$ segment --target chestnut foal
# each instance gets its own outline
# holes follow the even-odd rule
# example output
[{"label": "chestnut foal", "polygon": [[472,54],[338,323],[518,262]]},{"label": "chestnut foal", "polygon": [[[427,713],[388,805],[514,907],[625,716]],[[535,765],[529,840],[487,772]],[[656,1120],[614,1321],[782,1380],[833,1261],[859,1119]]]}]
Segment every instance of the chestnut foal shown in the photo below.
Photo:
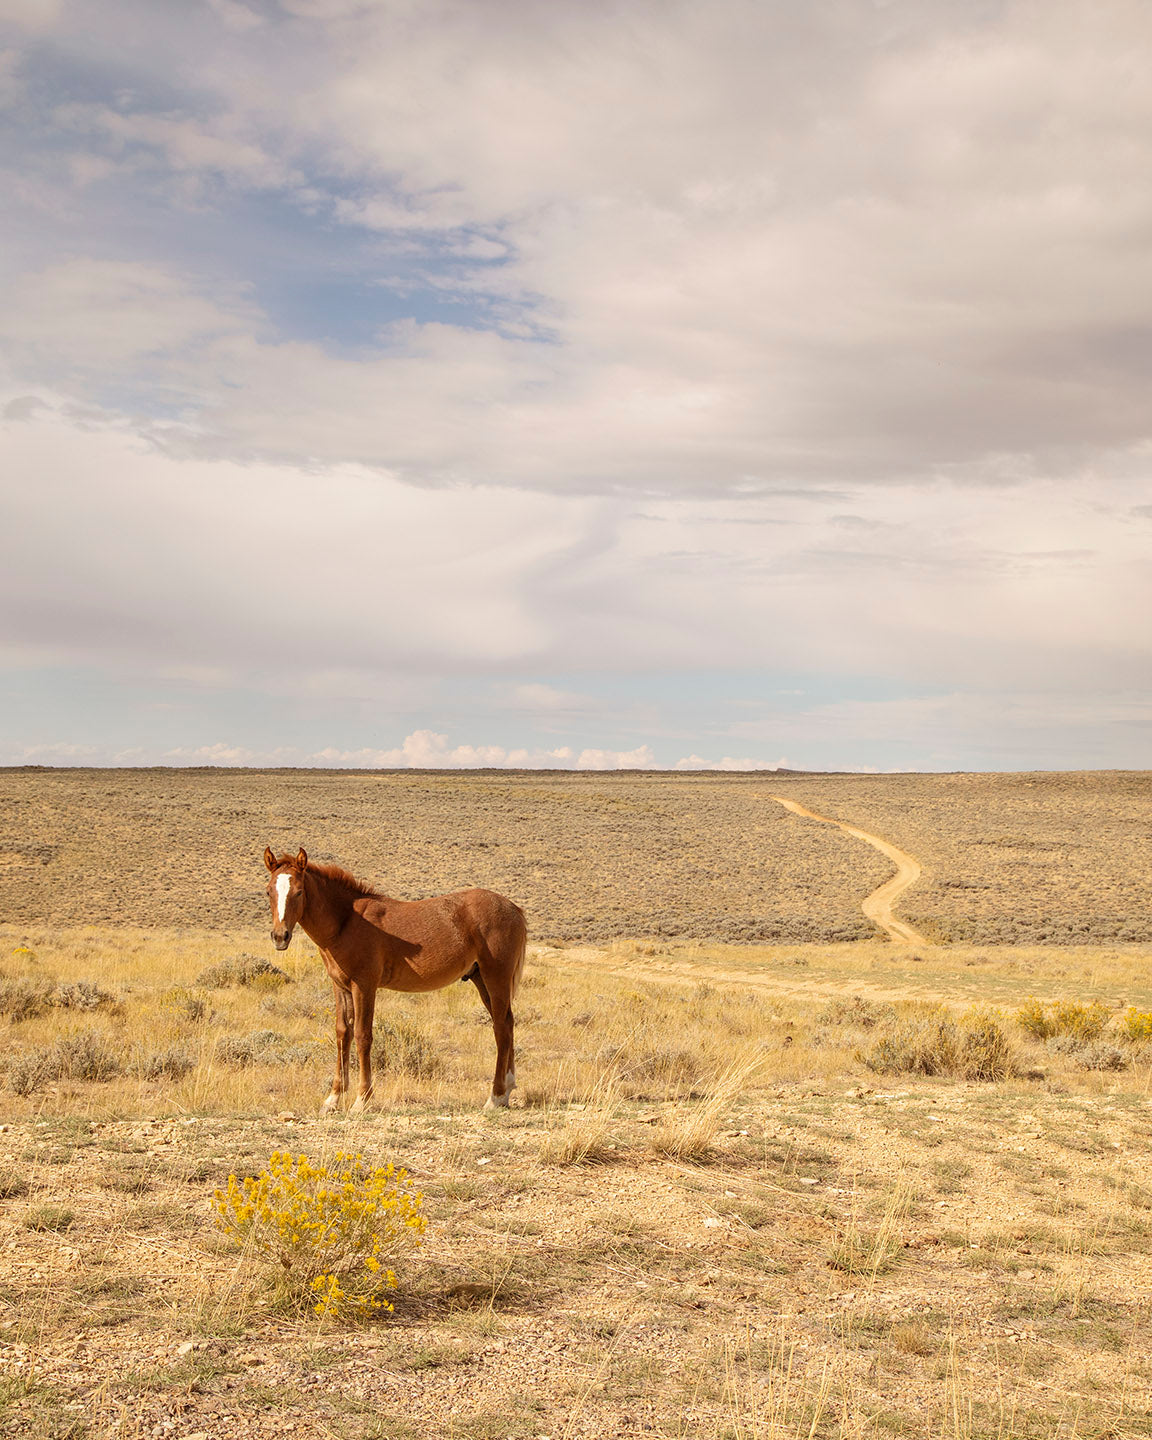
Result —
[{"label": "chestnut foal", "polygon": [[464,978],[473,981],[492,1019],[497,1049],[495,1076],[486,1108],[508,1105],[509,1091],[515,1086],[512,1003],[523,968],[527,935],[524,913],[513,902],[487,889],[472,889],[413,902],[391,899],[337,866],[311,863],[302,848],[296,856],[276,855],[267,847],[263,859],[271,874],[267,889],[273,917],[272,938],[278,950],[286,950],[298,923],[318,947],[334,987],[336,1002],[337,1067],[324,1110],[333,1111],[350,1085],[350,1044],[354,1033],[359,1061],[359,1088],[352,1110],[361,1111],[372,1094],[371,1054],[375,1000],[378,987],[408,993],[432,991]]}]

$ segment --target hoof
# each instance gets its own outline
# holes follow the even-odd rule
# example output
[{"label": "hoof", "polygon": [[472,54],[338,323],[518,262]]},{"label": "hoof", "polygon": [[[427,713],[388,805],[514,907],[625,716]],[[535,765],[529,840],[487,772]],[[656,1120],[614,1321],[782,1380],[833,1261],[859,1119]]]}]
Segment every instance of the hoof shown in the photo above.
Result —
[{"label": "hoof", "polygon": [[486,1110],[492,1110],[500,1108],[507,1108],[509,1104],[509,1098],[507,1093],[498,1096],[493,1093],[489,1096],[484,1108]]},{"label": "hoof", "polygon": [[356,1114],[362,1113],[367,1109],[368,1101],[368,1097],[358,1095],[350,1108],[350,1113]]},{"label": "hoof", "polygon": [[339,1097],[334,1094],[330,1094],[323,1103],[321,1107],[321,1115],[326,1115],[330,1116],[336,1113],[339,1105]]}]

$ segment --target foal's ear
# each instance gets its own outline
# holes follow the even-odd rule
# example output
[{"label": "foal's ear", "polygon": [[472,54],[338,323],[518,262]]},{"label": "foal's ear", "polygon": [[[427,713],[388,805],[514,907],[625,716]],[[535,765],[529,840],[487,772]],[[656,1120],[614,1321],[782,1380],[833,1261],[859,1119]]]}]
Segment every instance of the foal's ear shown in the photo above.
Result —
[{"label": "foal's ear", "polygon": [[263,859],[269,871],[274,871],[277,867],[276,859],[269,846],[265,848]]},{"label": "foal's ear", "polygon": [[296,858],[295,865],[299,873],[303,874],[307,868],[308,858],[305,850],[301,848]]}]

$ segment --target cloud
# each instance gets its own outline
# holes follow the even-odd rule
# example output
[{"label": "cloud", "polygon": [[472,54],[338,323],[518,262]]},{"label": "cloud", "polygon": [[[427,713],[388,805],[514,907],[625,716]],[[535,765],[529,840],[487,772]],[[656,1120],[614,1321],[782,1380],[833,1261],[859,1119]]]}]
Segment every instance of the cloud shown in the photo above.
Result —
[{"label": "cloud", "polygon": [[590,697],[565,691],[550,685],[537,682],[515,685],[509,695],[509,704],[517,708],[539,713],[586,711],[594,704]]},{"label": "cloud", "polygon": [[[163,753],[162,763],[180,765],[242,766],[299,765],[328,768],[403,769],[562,769],[591,770],[656,769],[653,752],[646,745],[630,751],[584,750],[578,753],[565,746],[548,749],[508,748],[498,745],[451,744],[448,735],[424,729],[411,732],[398,747],[345,750],[330,746],[308,754],[285,746],[271,752],[220,742],[205,746],[174,748]],[[58,752],[77,753],[76,747],[56,747]]]},{"label": "cloud", "polygon": [[174,174],[198,174],[205,178],[218,177],[256,188],[285,188],[302,184],[301,174],[265,148],[258,139],[243,132],[242,123],[230,116],[215,116],[206,122],[185,114],[126,111],[109,106],[72,104],[56,110],[55,123],[64,131],[102,141],[116,158],[136,169],[149,164],[166,166]]},{"label": "cloud", "polygon": [[701,771],[744,772],[775,771],[787,767],[787,760],[783,757],[776,761],[772,762],[749,758],[739,759],[726,756],[717,761],[708,761],[697,755],[692,754],[677,761],[672,768],[678,771]]},{"label": "cloud", "polygon": [[[322,216],[337,248],[375,227],[383,244],[416,246],[395,298],[400,317],[354,358],[282,333],[251,312],[242,344],[226,330],[187,351],[187,316],[166,292],[156,320],[158,358],[114,347],[122,385],[152,396],[158,377],[191,421],[182,443],[205,454],[376,466],[427,484],[485,482],[565,492],[748,493],[794,483],[912,481],[957,467],[998,484],[1073,464],[1102,447],[1122,453],[1149,438],[1144,382],[1152,265],[1142,240],[1152,216],[1142,163],[1152,136],[1152,103],[1132,77],[1132,58],[1152,43],[1152,13],[1134,0],[1040,8],[1026,1],[979,7],[903,3],[874,7],[718,4],[513,6],[440,0],[410,13],[373,5],[309,4],[256,13],[239,4],[174,8],[146,19],[116,0],[74,0],[68,30],[92,61],[136,68],[127,94],[40,116],[101,152],[153,167],[127,200],[153,228],[175,182],[224,176],[242,192],[278,191],[302,216]],[[41,287],[47,322],[36,379],[72,373],[71,357],[100,333],[95,312]],[[192,298],[211,293],[230,250],[225,227],[187,283]],[[64,190],[79,228],[56,243],[83,266],[84,199]],[[23,176],[44,184],[57,157],[33,147]],[[123,302],[130,332],[149,308],[150,281]],[[432,297],[461,307],[459,322],[426,321]],[[362,279],[380,278],[381,252],[364,251]],[[77,400],[93,400],[95,378],[73,374]],[[114,38],[131,23],[137,37],[130,61]],[[149,427],[150,407],[125,405],[137,426]],[[187,57],[178,78],[165,61],[171,52]]]},{"label": "cloud", "polygon": [[67,261],[21,277],[5,295],[6,341],[31,374],[51,374],[58,383],[87,374],[99,388],[115,381],[145,384],[153,394],[159,381],[177,382],[170,367],[165,375],[163,356],[194,356],[218,343],[234,346],[256,321],[255,312],[236,294],[227,305],[201,291],[186,279],[162,268],[115,261],[79,259]]},{"label": "cloud", "polygon": [[[960,485],[862,487],[853,500],[867,526],[843,528],[838,503],[815,497],[655,502],[642,515],[622,501],[472,487],[426,490],[355,467],[304,468],[163,456],[116,423],[41,393],[12,396],[0,434],[0,470],[10,479],[1,500],[8,533],[22,536],[0,573],[1,641],[30,660],[127,666],[141,674],[321,698],[386,696],[406,676],[489,674],[496,685],[487,704],[557,723],[586,723],[599,704],[587,689],[542,678],[549,675],[744,672],[885,677],[886,683],[927,687],[1124,689],[1149,678],[1145,616],[1152,608],[1144,531],[1131,512],[1146,490],[1142,470],[1097,470],[1093,482],[1040,480],[981,492]],[[652,740],[659,706],[630,722],[638,742]],[[147,344],[129,325],[118,344]]]},{"label": "cloud", "polygon": [[0,0],[0,25],[8,25],[34,32],[49,30],[55,26],[61,17],[62,0]]}]

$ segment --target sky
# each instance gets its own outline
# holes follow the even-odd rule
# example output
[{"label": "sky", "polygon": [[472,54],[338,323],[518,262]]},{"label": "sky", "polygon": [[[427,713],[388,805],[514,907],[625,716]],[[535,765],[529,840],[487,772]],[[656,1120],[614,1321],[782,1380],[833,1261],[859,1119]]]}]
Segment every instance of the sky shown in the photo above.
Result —
[{"label": "sky", "polygon": [[0,763],[966,771],[1152,766],[1152,86],[1152,6],[1140,0],[128,0],[0,0]]}]

